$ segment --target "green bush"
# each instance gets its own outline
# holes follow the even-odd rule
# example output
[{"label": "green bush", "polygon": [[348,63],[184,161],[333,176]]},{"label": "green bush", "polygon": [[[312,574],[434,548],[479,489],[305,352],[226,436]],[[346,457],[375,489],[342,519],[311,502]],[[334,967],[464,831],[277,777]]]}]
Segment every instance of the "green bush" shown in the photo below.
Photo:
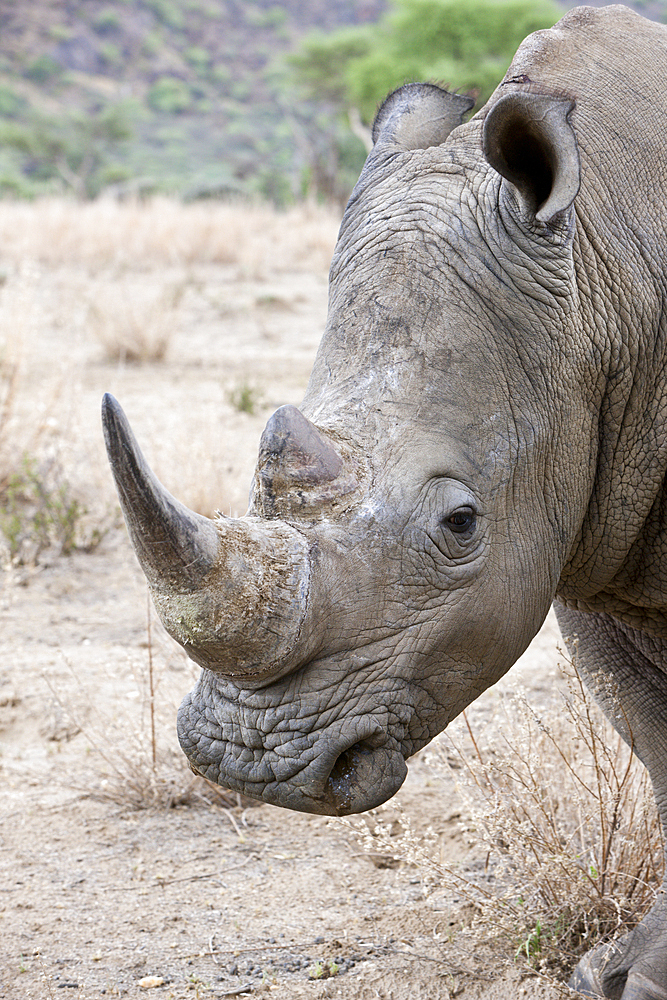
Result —
[{"label": "green bush", "polygon": [[145,35],[142,42],[142,49],[145,56],[152,59],[159,51],[162,47],[162,40],[159,31],[152,31]]},{"label": "green bush", "polygon": [[100,54],[108,67],[121,67],[123,60],[123,54],[118,46],[110,42],[106,42],[100,46]]},{"label": "green bush", "polygon": [[101,34],[113,33],[119,29],[121,24],[120,19],[117,13],[112,10],[103,11],[95,18],[94,25],[95,30]]},{"label": "green bush", "polygon": [[147,102],[152,109],[159,112],[174,114],[179,114],[188,110],[192,103],[192,95],[189,87],[184,81],[171,77],[161,77],[149,90],[147,96]]},{"label": "green bush", "polygon": [[49,30],[49,36],[57,42],[66,41],[72,37],[74,33],[71,27],[64,25],[53,25]]},{"label": "green bush", "polygon": [[328,101],[341,108],[357,107],[366,123],[372,121],[378,104],[388,92],[408,81],[428,80],[449,84],[452,88],[477,92],[480,103],[484,103],[505,72],[520,42],[531,32],[551,26],[563,13],[553,0],[394,0],[388,13],[372,30],[367,27],[346,29],[328,36],[317,34],[306,39],[300,50],[291,60],[298,81],[311,98]]},{"label": "green bush", "polygon": [[177,0],[144,0],[145,4],[151,9],[158,19],[173,29],[181,30],[185,24],[185,17],[180,4]]},{"label": "green bush", "polygon": [[87,513],[86,509],[74,495],[68,482],[62,477],[58,468],[51,465],[40,466],[35,458],[25,454],[19,469],[10,475],[0,495],[0,531],[4,537],[12,560],[19,563],[34,562],[43,551],[53,547],[60,554],[68,555],[78,547],[93,548],[101,539],[95,535],[83,546],[79,537],[81,518]]},{"label": "green bush", "polygon": [[0,142],[6,150],[13,150],[17,158],[17,169],[32,183],[52,180],[61,185],[65,182],[79,197],[95,197],[102,187],[101,174],[109,164],[109,156],[132,136],[133,121],[137,116],[137,109],[131,101],[90,110],[87,114],[73,113],[59,118],[33,113],[23,121],[0,121]]},{"label": "green bush", "polygon": [[274,5],[265,9],[258,8],[247,2],[244,9],[245,20],[255,28],[276,29],[284,26],[287,20],[287,12],[279,5]]},{"label": "green bush", "polygon": [[211,69],[210,76],[213,82],[225,89],[227,89],[232,80],[232,73],[228,66],[222,63],[216,65]]},{"label": "green bush", "polygon": [[260,390],[246,382],[242,382],[227,392],[227,400],[234,409],[239,412],[254,415],[261,404],[262,399],[262,395]]},{"label": "green bush", "polygon": [[27,101],[19,95],[10,87],[4,84],[0,84],[0,117],[15,117],[23,113],[29,106]]},{"label": "green bush", "polygon": [[41,84],[48,82],[62,73],[62,67],[54,59],[47,55],[41,55],[26,67],[24,75],[36,83]]},{"label": "green bush", "polygon": [[15,199],[23,199],[30,200],[37,196],[42,190],[41,186],[33,184],[30,180],[12,172],[2,172],[0,175],[0,197],[7,197]]},{"label": "green bush", "polygon": [[207,50],[199,46],[190,46],[184,50],[183,55],[188,64],[198,73],[205,74],[211,61],[211,55]]}]

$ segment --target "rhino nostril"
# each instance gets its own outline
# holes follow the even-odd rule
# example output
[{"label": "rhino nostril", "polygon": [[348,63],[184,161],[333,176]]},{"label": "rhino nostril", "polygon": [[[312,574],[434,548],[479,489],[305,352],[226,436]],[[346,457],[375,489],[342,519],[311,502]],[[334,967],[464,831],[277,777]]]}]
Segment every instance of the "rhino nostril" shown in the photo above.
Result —
[{"label": "rhino nostril", "polygon": [[375,747],[365,740],[361,740],[342,751],[334,763],[326,783],[325,794],[327,799],[336,807],[336,811],[340,814],[348,813],[353,795],[353,784],[358,778],[358,773],[360,766],[368,757],[374,753]]}]

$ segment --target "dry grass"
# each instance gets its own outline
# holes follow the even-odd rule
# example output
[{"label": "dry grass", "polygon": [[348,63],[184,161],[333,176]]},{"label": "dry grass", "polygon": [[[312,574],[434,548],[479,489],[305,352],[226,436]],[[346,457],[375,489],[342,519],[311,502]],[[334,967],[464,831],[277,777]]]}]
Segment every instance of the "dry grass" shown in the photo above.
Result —
[{"label": "dry grass", "polygon": [[35,384],[31,379],[32,351],[44,319],[38,305],[39,272],[29,263],[23,262],[11,280],[2,282],[0,289],[0,557],[4,566],[33,566],[48,551],[50,555],[67,554],[76,548],[94,548],[116,518],[109,520],[108,512],[96,511],[93,520],[87,521],[87,501],[73,490],[65,466],[67,458],[56,415],[64,411],[61,403],[65,382],[56,365]]},{"label": "dry grass", "polygon": [[112,285],[106,284],[90,289],[87,322],[88,329],[102,345],[108,360],[122,364],[131,363],[162,362],[165,358],[170,341],[179,320],[178,307],[185,288],[184,283],[138,289],[136,285],[121,279]]},{"label": "dry grass", "polygon": [[[182,678],[175,689],[170,682],[169,673],[188,673],[191,679],[196,670],[181,651],[174,648],[169,638],[160,629],[160,636],[154,642],[150,606],[147,610],[147,637],[145,654],[131,654],[125,665],[114,664],[108,679],[113,691],[112,697],[100,698],[99,684],[93,689],[63,653],[62,658],[69,675],[69,684],[43,677],[52,695],[52,716],[41,734],[52,740],[68,740],[80,734],[87,741],[90,766],[78,775],[73,787],[94,799],[110,802],[129,810],[168,809],[180,806],[213,805],[225,810],[256,804],[191,772],[187,760],[176,743],[174,721],[177,703],[181,695]],[[229,821],[238,830],[233,815]],[[119,690],[125,687],[124,699]]]},{"label": "dry grass", "polygon": [[[50,557],[49,553],[95,543],[95,525],[107,526],[116,505],[100,443],[99,398],[107,388],[131,401],[141,378],[170,388],[170,374],[131,375],[130,366],[161,363],[178,337],[177,363],[204,367],[210,356],[197,356],[207,339],[200,334],[218,324],[225,337],[232,322],[239,324],[238,356],[226,347],[222,389],[217,394],[209,384],[193,404],[197,435],[174,418],[161,436],[167,473],[174,469],[185,502],[210,514],[217,508],[243,512],[250,473],[238,439],[238,418],[255,419],[257,438],[262,428],[258,388],[267,382],[243,340],[267,326],[267,338],[274,337],[274,319],[257,321],[238,289],[246,283],[280,282],[283,272],[310,272],[325,275],[340,219],[336,211],[304,205],[283,213],[262,205],[212,203],[185,205],[162,197],[143,203],[100,201],[84,204],[53,198],[32,203],[0,201],[0,229],[3,251],[0,292],[0,556],[25,566]],[[225,449],[221,429],[230,426],[234,447]],[[62,546],[53,522],[64,523]],[[281,402],[280,390],[273,387],[271,399]],[[42,530],[44,523],[44,494],[49,531]],[[78,523],[75,537],[70,530],[73,516]],[[217,318],[210,307],[221,300]],[[229,300],[238,313],[229,318]],[[245,485],[235,488],[234,475]]]},{"label": "dry grass", "polygon": [[104,199],[82,204],[59,198],[44,199],[37,203],[0,201],[0,238],[5,266],[32,260],[48,266],[79,265],[94,271],[110,267],[127,267],[135,270],[167,265],[217,264],[236,265],[250,275],[301,269],[327,269],[341,216],[337,210],[310,204],[296,206],[284,212],[278,212],[270,206],[213,202],[185,204],[160,196],[145,202],[121,202]]},{"label": "dry grass", "polygon": [[13,281],[7,284],[3,280],[0,292],[0,314],[2,321],[0,325],[0,489],[6,487],[8,479],[16,467],[16,459],[26,453],[32,453],[40,440],[48,431],[48,412],[54,402],[46,392],[33,414],[33,420],[26,421],[16,405],[25,379],[24,373],[27,363],[26,355],[38,324],[37,311],[31,293],[34,277],[34,271],[30,264],[21,263]]},{"label": "dry grass", "polygon": [[562,708],[537,715],[521,695],[505,701],[505,718],[495,746],[486,744],[481,734],[461,728],[457,738],[443,737],[429,753],[435,769],[455,767],[470,818],[465,831],[475,855],[487,857],[485,871],[443,864],[438,855],[438,829],[416,835],[406,817],[401,820],[402,832],[396,837],[396,821],[385,823],[382,809],[376,811],[371,825],[355,824],[370,853],[389,855],[416,866],[428,886],[447,890],[474,905],[479,925],[502,933],[512,952],[545,976],[566,976],[586,950],[635,926],[654,902],[662,880],[664,860],[662,833],[647,772],[592,702],[574,668],[566,670]]}]

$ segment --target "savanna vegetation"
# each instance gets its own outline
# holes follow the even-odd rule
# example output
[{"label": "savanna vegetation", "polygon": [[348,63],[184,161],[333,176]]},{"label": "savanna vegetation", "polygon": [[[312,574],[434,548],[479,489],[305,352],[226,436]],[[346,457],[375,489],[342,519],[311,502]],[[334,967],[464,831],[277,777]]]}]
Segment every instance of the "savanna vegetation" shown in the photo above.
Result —
[{"label": "savanna vegetation", "polygon": [[[319,0],[306,4],[293,0],[92,0],[84,4],[31,0],[0,2],[0,196],[29,197],[66,192],[87,199],[106,191],[122,197],[166,192],[184,199],[243,196],[268,200],[280,207],[311,196],[344,204],[366,155],[373,112],[387,92],[407,81],[429,79],[475,95],[481,105],[503,74],[519,42],[531,31],[553,25],[568,5],[551,0]],[[639,0],[633,5],[648,16],[663,18],[666,0]]]},{"label": "savanna vegetation", "polygon": [[563,8],[551,0],[394,0],[388,11],[376,25],[342,29],[336,34],[311,35],[302,42],[298,53],[289,58],[311,99],[325,99],[340,112],[357,113],[364,125],[372,122],[378,103],[389,92],[405,82],[431,80],[474,95],[480,105],[486,101],[507,68],[518,45],[531,32],[551,25],[563,14]]}]

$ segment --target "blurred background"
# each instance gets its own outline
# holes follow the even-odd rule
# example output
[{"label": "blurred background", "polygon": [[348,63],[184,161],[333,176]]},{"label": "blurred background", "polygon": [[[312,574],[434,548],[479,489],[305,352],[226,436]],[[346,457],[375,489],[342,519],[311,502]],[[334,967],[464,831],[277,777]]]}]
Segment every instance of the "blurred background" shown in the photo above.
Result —
[{"label": "blurred background", "polygon": [[[375,108],[389,90],[407,81],[427,78],[476,95],[481,105],[505,71],[519,42],[531,31],[552,25],[568,7],[549,0],[176,0],[19,0],[0,0],[0,195],[24,198],[68,192],[87,200],[107,191],[121,197],[167,193],[186,200],[241,195],[265,199],[281,208],[309,197],[344,205],[365,157]],[[667,9],[665,2],[639,2],[632,6],[647,16],[661,19]]]}]

